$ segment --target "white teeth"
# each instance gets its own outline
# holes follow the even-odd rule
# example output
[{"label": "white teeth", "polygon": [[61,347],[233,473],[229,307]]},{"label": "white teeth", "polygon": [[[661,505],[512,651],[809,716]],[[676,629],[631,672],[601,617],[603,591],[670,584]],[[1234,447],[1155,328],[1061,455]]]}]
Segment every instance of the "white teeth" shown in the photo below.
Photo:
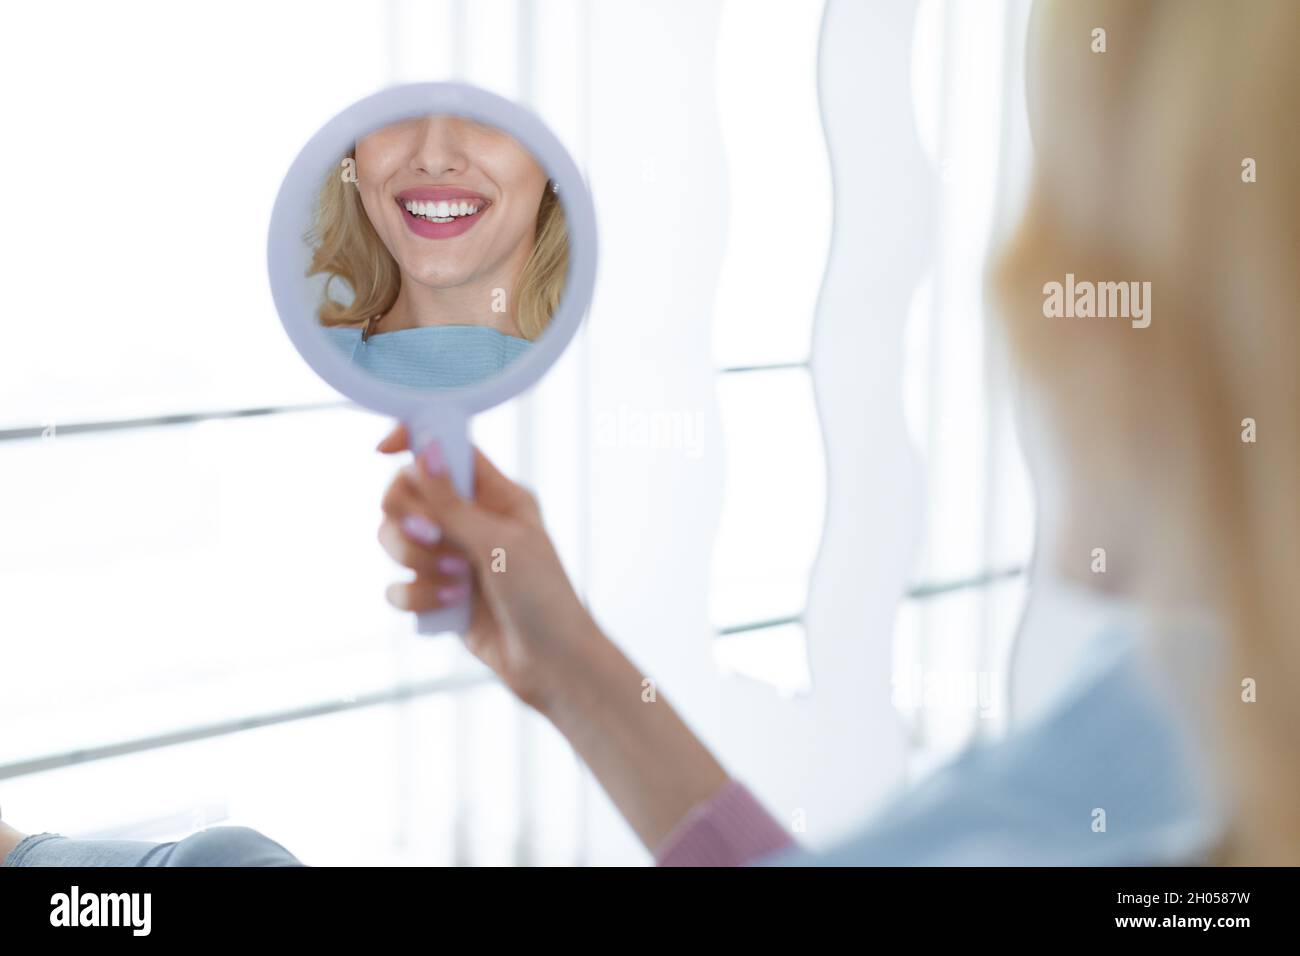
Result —
[{"label": "white teeth", "polygon": [[479,211],[480,207],[477,203],[465,200],[456,200],[452,201],[405,201],[402,206],[413,215],[440,221],[449,221],[454,218],[462,216],[473,215]]}]

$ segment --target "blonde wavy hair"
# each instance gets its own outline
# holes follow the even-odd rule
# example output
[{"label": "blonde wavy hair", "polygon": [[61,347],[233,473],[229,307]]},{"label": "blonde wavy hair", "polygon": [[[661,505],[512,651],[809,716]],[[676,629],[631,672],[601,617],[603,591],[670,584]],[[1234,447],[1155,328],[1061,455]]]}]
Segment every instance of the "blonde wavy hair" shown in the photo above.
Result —
[{"label": "blonde wavy hair", "polygon": [[[399,267],[375,231],[364,208],[356,184],[345,180],[336,167],[326,178],[319,193],[312,228],[305,238],[314,251],[307,276],[327,275],[318,317],[323,326],[356,325],[390,310],[399,294],[401,279]],[[533,341],[546,330],[562,298],[568,269],[568,234],[562,205],[549,180],[539,205],[534,246],[522,272],[514,295],[517,325],[525,338]],[[335,279],[345,283],[351,293],[351,300],[344,304],[330,294]],[[355,149],[346,158],[355,160]]]},{"label": "blonde wavy hair", "polygon": [[[1243,6],[1220,0],[1039,0],[1031,22],[1027,83],[1037,165],[1032,194],[1018,232],[996,260],[990,278],[1018,364],[1097,503],[1097,514],[1141,523],[1129,561],[1143,602],[1158,613],[1204,600],[1227,635],[1223,666],[1186,701],[1213,758],[1232,819],[1218,862],[1300,864],[1300,634],[1300,122],[1300,2],[1259,0]],[[1043,316],[1044,285],[1068,274],[1090,281],[1151,281],[1151,326],[1140,330],[1116,319],[1048,319]],[[1095,28],[1106,29],[1107,50],[1093,53],[1090,39]],[[1257,681],[1257,701],[1242,702],[1245,679]],[[1257,422],[1256,442],[1243,442],[1245,419]],[[1253,159],[1258,181],[1245,174]]]}]

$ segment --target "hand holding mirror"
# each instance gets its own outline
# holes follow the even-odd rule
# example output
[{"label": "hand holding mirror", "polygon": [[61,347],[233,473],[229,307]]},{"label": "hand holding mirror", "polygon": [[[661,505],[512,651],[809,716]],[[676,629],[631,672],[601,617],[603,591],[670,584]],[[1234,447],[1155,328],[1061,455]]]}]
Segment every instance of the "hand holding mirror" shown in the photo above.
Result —
[{"label": "hand holding mirror", "polygon": [[[471,417],[519,393],[541,377],[571,340],[591,299],[595,276],[596,240],[593,203],[575,164],[556,137],[525,108],[483,90],[462,84],[426,83],[390,88],[358,102],[331,120],[303,148],[286,174],[272,212],[267,259],[273,296],[282,324],[299,352],[324,380],[356,403],[405,422],[417,455],[436,440],[458,493],[472,496],[472,450],[468,436]],[[469,599],[419,617],[420,634],[468,630]]]}]

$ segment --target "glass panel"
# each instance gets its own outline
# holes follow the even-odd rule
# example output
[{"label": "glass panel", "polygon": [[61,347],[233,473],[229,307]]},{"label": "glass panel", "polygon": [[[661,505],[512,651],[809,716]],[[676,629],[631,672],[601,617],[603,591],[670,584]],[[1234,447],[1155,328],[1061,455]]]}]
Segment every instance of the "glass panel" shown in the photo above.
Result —
[{"label": "glass panel", "polygon": [[913,747],[912,775],[923,776],[950,759],[977,738],[995,737],[1007,724],[1007,659],[1026,597],[1026,582],[1019,576],[982,587],[975,587],[902,602],[896,619],[894,637],[893,703],[903,720]]},{"label": "glass panel", "polygon": [[522,5],[513,0],[475,0],[463,3],[465,23],[463,59],[461,65],[465,80],[509,97],[517,96],[519,92],[521,59],[518,47],[520,41],[515,28],[516,10]]},{"label": "glass panel", "polygon": [[716,70],[718,115],[728,166],[726,246],[714,312],[714,357],[719,367],[797,362],[808,358],[811,332],[830,239],[832,205],[830,175],[817,92],[817,50],[823,3],[786,3],[780,0],[749,0],[724,4],[719,29]]},{"label": "glass panel", "polygon": [[718,392],[726,466],[721,515],[713,558],[711,622],[718,629],[801,614],[806,604],[809,579],[821,535],[825,509],[825,460],[809,374],[801,369],[726,374],[719,377]]},{"label": "glass panel", "polygon": [[723,673],[750,678],[773,686],[782,697],[811,692],[812,683],[808,660],[805,629],[802,624],[791,623],[719,636],[714,643],[714,657]]},{"label": "glass panel", "polygon": [[375,9],[375,14],[387,12],[389,20],[389,52],[388,63],[392,83],[396,84],[460,78],[463,37],[455,29],[457,22],[454,15],[459,0],[389,0],[386,11]]},{"label": "glass panel", "polygon": [[988,335],[990,318],[986,313],[985,266],[1000,207],[1005,87],[1005,64],[1016,60],[1004,56],[1007,22],[1004,4],[986,6],[927,0],[919,7],[913,51],[914,102],[919,134],[938,171],[941,184],[937,258],[933,270],[910,304],[904,364],[905,402],[909,430],[917,440],[926,467],[926,516],[922,547],[914,577],[921,582],[940,582],[1026,562],[1032,549],[1032,502],[1009,411],[1009,373],[996,336]]},{"label": "glass panel", "polygon": [[384,602],[385,585],[404,576],[375,542],[381,493],[398,464],[372,450],[388,424],[375,416],[345,409],[0,444],[0,469],[6,477],[6,493],[0,500],[0,633],[5,633],[6,692],[0,696],[0,724],[24,729],[0,738],[0,762],[352,694],[393,683],[456,672],[470,665],[458,641],[415,638],[411,619]]},{"label": "glass panel", "polygon": [[266,227],[280,178],[303,143],[334,110],[387,81],[387,22],[383,16],[362,16],[350,1],[180,5],[154,0],[122,8],[104,4],[20,4],[8,10],[0,41],[0,83],[7,91],[0,143],[8,182],[26,184],[6,193],[6,225],[0,244],[7,275],[5,347],[0,352],[0,427],[75,420],[141,417],[180,410],[283,404],[333,396],[306,368],[275,321],[266,273]]}]

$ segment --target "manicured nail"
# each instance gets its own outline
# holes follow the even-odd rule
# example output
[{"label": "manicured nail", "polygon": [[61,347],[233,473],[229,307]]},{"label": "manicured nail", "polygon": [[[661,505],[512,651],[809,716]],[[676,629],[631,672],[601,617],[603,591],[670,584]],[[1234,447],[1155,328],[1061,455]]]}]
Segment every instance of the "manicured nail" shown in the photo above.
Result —
[{"label": "manicured nail", "polygon": [[446,462],[440,444],[435,440],[430,442],[424,451],[422,457],[425,469],[431,475],[440,475],[446,472]]},{"label": "manicured nail", "polygon": [[422,544],[431,545],[441,539],[441,533],[439,527],[427,518],[418,514],[410,514],[403,517],[400,523],[403,530],[410,538]]},{"label": "manicured nail", "polygon": [[444,574],[451,575],[460,575],[466,573],[469,569],[469,565],[467,561],[460,557],[452,555],[444,555],[437,561],[437,566]]},{"label": "manicured nail", "polygon": [[463,600],[468,596],[468,588],[464,585],[454,585],[439,589],[437,593],[437,597],[440,603],[446,605],[458,603]]}]

